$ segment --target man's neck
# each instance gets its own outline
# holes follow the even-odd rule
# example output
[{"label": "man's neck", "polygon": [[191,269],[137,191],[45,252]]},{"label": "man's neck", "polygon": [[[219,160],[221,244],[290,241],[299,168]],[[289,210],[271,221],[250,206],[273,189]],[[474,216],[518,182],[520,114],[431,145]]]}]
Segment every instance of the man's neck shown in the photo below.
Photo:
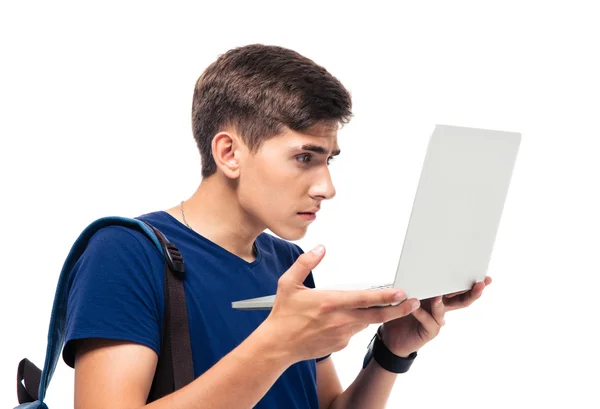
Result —
[{"label": "man's neck", "polygon": [[[253,250],[253,244],[256,238],[265,228],[254,224],[250,216],[240,206],[234,189],[223,180],[217,174],[203,180],[194,194],[188,199],[183,204],[186,221],[194,231],[241,258],[247,261],[254,261],[255,257]],[[177,205],[165,211],[185,224],[181,212],[181,206]]]}]

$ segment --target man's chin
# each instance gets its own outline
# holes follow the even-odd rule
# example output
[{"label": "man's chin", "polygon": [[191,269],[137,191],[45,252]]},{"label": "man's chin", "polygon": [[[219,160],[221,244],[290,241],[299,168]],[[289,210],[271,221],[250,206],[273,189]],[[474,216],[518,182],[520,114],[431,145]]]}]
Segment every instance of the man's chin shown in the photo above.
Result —
[{"label": "man's chin", "polygon": [[282,239],[289,241],[294,241],[302,239],[306,235],[308,226],[298,228],[289,228],[283,227],[269,228],[270,231]]}]

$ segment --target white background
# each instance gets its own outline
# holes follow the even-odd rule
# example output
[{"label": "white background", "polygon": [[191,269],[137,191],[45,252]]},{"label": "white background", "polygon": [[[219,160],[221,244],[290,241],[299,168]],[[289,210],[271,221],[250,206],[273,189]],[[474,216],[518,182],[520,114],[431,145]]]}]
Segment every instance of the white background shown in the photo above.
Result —
[{"label": "white background", "polygon": [[[208,64],[232,47],[253,43],[275,44],[294,49],[329,69],[353,94],[355,119],[338,134],[343,154],[331,165],[338,196],[326,205],[300,245],[306,249],[323,242],[329,253],[314,273],[318,286],[361,280],[366,274],[376,282],[387,282],[395,271],[428,139],[436,123],[522,132],[523,140],[488,272],[495,282],[472,308],[447,315],[447,323],[439,337],[422,349],[410,372],[398,378],[387,407],[458,407],[465,408],[596,407],[598,400],[598,317],[599,191],[600,27],[592,2],[415,2],[416,6],[377,2],[214,3],[219,5],[142,2],[65,3],[20,1],[0,7],[0,215],[2,222],[0,305],[2,346],[0,353],[0,407],[16,407],[15,378],[17,362],[26,356],[43,366],[48,320],[58,273],[74,239],[93,219],[108,215],[134,216],[169,207],[192,194],[199,181],[200,163],[189,125],[193,83]],[[344,387],[349,385],[359,369],[374,326],[355,337],[347,348],[333,357]],[[73,371],[61,361],[46,399],[51,409],[72,407]]]}]

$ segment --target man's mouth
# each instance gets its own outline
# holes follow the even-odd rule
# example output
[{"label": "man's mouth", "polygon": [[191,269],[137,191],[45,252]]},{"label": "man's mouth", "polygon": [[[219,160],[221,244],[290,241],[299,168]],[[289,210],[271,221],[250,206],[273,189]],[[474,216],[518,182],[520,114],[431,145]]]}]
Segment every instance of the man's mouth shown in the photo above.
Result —
[{"label": "man's mouth", "polygon": [[315,219],[316,217],[316,213],[314,212],[298,212],[297,214],[302,218],[305,220],[311,221]]}]

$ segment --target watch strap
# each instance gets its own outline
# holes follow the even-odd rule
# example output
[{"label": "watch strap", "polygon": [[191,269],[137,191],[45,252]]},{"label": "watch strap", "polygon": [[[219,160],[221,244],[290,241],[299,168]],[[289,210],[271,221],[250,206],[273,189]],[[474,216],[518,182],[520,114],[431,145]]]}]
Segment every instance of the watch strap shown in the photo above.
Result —
[{"label": "watch strap", "polygon": [[[371,354],[373,359],[384,369],[393,373],[404,373],[409,370],[417,355],[416,351],[411,353],[408,357],[401,357],[396,355],[388,349],[382,339],[378,329],[369,346],[369,350],[367,354]],[[365,358],[365,367],[371,357]]]}]

